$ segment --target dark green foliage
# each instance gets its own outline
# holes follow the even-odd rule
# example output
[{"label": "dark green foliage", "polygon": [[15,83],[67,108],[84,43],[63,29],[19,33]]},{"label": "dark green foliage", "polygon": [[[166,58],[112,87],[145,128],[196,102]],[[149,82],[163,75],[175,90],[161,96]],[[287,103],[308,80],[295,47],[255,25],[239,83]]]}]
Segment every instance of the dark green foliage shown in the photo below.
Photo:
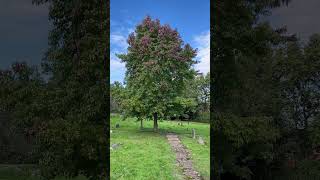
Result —
[{"label": "dark green foliage", "polygon": [[194,98],[176,97],[173,102],[168,105],[169,109],[167,113],[168,119],[171,118],[176,118],[189,119],[193,118],[189,116],[194,116],[194,113],[195,115],[197,109],[196,109],[198,104]]},{"label": "dark green foliage", "polygon": [[169,113],[173,115],[194,121],[209,122],[210,118],[210,113],[209,109],[210,105],[210,72],[205,75],[199,74],[192,79],[188,81],[186,86],[182,94],[174,100],[172,104],[170,104],[170,108]]},{"label": "dark green foliage", "polygon": [[12,67],[12,75],[1,73],[1,84],[6,85],[1,90],[1,110],[12,112],[18,128],[23,128],[36,140],[35,159],[40,168],[41,175],[46,179],[51,179],[60,175],[72,177],[82,174],[92,179],[98,179],[106,176],[108,162],[107,145],[107,124],[108,118],[107,114],[108,106],[108,84],[107,49],[107,44],[109,35],[107,13],[107,1],[95,0],[90,1],[84,0],[74,0],[70,1],[52,0],[44,1],[33,0],[35,4],[48,3],[50,11],[49,17],[53,27],[50,32],[49,43],[49,48],[46,54],[42,65],[45,73],[50,74],[49,82],[43,82],[38,75],[25,65]]},{"label": "dark green foliage", "polygon": [[[319,35],[312,36],[306,46],[302,46],[295,36],[285,36],[286,28],[274,30],[268,24],[259,22],[259,17],[267,12],[269,8],[281,5],[280,1],[242,1],[220,1],[213,5],[217,15],[212,36],[214,63],[213,75],[215,79],[213,83],[213,99],[214,119],[213,124],[214,140],[214,169],[217,179],[226,178],[226,174],[241,179],[273,179],[277,177],[289,178],[295,170],[294,166],[301,170],[313,163],[308,161],[313,147],[320,145],[313,140],[318,136],[317,117],[319,110]],[[289,166],[292,161],[297,163]],[[313,172],[317,172],[316,167]]]},{"label": "dark green foliage", "polygon": [[125,88],[121,83],[117,81],[110,85],[110,112],[113,113],[120,113],[124,111],[123,107],[123,101],[125,98]]},{"label": "dark green foliage", "polygon": [[[184,89],[181,95],[174,98],[169,102],[167,106],[168,110],[164,113],[163,118],[170,119],[177,119],[198,121],[205,122],[209,122],[210,116],[209,108],[210,106],[210,81],[209,77],[210,75],[209,73],[205,76],[200,74],[196,76],[192,79],[187,81]],[[126,116],[136,116],[143,109],[142,105],[139,105],[138,101],[133,98],[128,97],[128,93],[129,89],[125,86],[118,82],[114,82],[114,83],[110,85],[110,98],[111,112],[116,113],[120,113]],[[143,113],[140,113],[141,118]]]},{"label": "dark green foliage", "polygon": [[271,119],[267,117],[244,117],[240,118],[233,115],[227,115],[219,114],[214,117],[215,121],[213,125],[213,136],[217,139],[212,153],[219,156],[215,156],[215,160],[213,165],[216,170],[213,175],[220,178],[220,174],[228,173],[232,173],[238,176],[246,179],[250,179],[253,173],[250,166],[251,162],[255,163],[262,160],[266,165],[271,163],[274,155],[272,154],[273,144],[279,136],[279,131],[273,128],[272,125]]},{"label": "dark green foliage", "polygon": [[28,66],[25,62],[20,63],[18,62],[12,64],[11,68],[7,70],[0,70],[0,113],[2,118],[0,123],[1,135],[1,140],[0,144],[1,148],[0,154],[2,162],[13,163],[34,163],[36,159],[33,157],[28,157],[31,155],[34,144],[34,138],[29,135],[32,133],[26,126],[30,126],[31,122],[29,118],[24,121],[19,121],[21,116],[25,116],[31,109],[30,105],[37,96],[43,86],[43,82],[40,77],[37,68]]},{"label": "dark green foliage", "polygon": [[40,147],[39,152],[41,153],[40,162],[43,174],[48,177],[53,177],[60,174],[71,176],[76,176],[80,173],[96,180],[99,176],[106,175],[107,157],[106,131],[105,127],[107,119],[106,113],[108,106],[108,91],[106,83],[106,70],[104,64],[106,60],[107,36],[107,19],[106,15],[107,1],[84,1],[80,0],[72,1],[49,1],[50,7],[50,12],[49,16],[54,27],[50,34],[50,46],[43,64],[47,71],[53,74],[49,82],[46,90],[41,98],[47,100],[46,104],[42,104],[39,111],[45,116],[35,112],[33,119],[41,119],[44,125],[43,130],[38,132],[38,140]]}]

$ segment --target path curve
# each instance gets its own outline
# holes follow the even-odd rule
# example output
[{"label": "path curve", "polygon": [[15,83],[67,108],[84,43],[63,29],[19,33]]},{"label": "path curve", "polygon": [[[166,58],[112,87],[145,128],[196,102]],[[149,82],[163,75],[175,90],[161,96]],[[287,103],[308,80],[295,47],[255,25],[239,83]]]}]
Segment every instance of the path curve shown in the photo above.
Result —
[{"label": "path curve", "polygon": [[182,167],[183,171],[184,176],[185,175],[187,179],[197,180],[201,180],[200,174],[196,171],[194,169],[192,165],[192,162],[190,158],[190,154],[182,144],[180,140],[177,135],[172,133],[168,133],[166,136],[172,149],[173,149],[176,154],[176,159],[180,167]]}]

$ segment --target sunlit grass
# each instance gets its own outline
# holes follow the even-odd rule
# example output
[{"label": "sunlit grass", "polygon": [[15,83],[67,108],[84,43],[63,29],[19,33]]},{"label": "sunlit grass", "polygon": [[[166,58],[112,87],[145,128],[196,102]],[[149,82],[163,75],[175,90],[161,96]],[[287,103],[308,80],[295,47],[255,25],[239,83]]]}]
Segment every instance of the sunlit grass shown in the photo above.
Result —
[{"label": "sunlit grass", "polygon": [[[195,167],[205,179],[209,179],[210,175],[210,147],[209,124],[192,122],[188,123],[183,121],[183,126],[179,125],[177,121],[159,121],[159,133],[155,133],[152,131],[153,121],[143,121],[144,129],[140,131],[140,122],[133,119],[121,120],[116,116],[111,118],[111,127],[112,131],[110,141],[111,145],[118,143],[122,144],[117,150],[111,150],[110,158],[111,162],[111,179],[182,179],[181,173],[181,169],[177,168],[175,160],[175,155],[172,151],[165,136],[166,132],[173,132],[179,135],[183,144],[188,148],[192,155],[191,157]],[[191,130],[193,127],[198,135],[199,135],[204,139],[207,144],[205,145],[199,145],[195,139],[192,139]],[[116,123],[120,123],[120,128],[115,128]]]}]

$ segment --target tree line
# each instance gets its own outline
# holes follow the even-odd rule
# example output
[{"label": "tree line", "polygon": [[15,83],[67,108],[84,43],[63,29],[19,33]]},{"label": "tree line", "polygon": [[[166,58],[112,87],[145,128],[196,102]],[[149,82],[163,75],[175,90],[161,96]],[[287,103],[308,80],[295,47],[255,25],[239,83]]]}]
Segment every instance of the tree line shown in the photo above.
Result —
[{"label": "tree line", "polygon": [[[210,120],[210,72],[205,75],[201,74],[195,75],[193,79],[189,80],[183,92],[180,96],[175,97],[173,101],[168,105],[169,107],[168,111],[164,114],[163,119],[168,120],[189,120],[203,122],[209,122]],[[126,109],[129,105],[127,100],[128,98],[127,90],[125,85],[115,80],[110,86],[110,109],[111,113],[121,114],[124,116],[131,116],[126,114]],[[133,114],[132,117],[136,117]]]},{"label": "tree line", "polygon": [[319,170],[320,164],[318,157],[319,146],[320,100],[320,34],[313,34],[307,42],[303,42],[294,35],[288,34],[285,27],[274,29],[269,23],[260,21],[260,17],[268,13],[272,8],[288,4],[291,1],[249,1],[245,0],[235,1],[224,0],[211,5],[216,14],[213,18],[216,22],[213,27],[211,38],[213,58],[213,95],[212,99],[213,113],[212,125],[213,139],[213,159],[214,163],[211,167],[217,179],[312,179],[319,179]]},{"label": "tree line", "polygon": [[[109,32],[109,20],[107,15],[109,6],[106,0],[75,0],[71,1],[53,0],[32,0],[35,5],[46,3],[49,5],[49,19],[52,25],[49,35],[49,47],[42,62],[41,68],[33,67],[23,62],[14,63],[9,69],[0,71],[0,111],[10,114],[12,121],[12,129],[17,132],[21,132],[26,138],[32,138],[33,149],[28,160],[22,160],[23,163],[30,163],[37,164],[44,179],[52,179],[57,176],[75,177],[80,174],[84,175],[90,179],[101,179],[108,175],[108,150],[107,143],[108,125],[108,110],[109,104],[108,100],[109,92],[108,78],[109,71],[107,55]],[[44,79],[44,75],[48,75],[49,79]]]}]

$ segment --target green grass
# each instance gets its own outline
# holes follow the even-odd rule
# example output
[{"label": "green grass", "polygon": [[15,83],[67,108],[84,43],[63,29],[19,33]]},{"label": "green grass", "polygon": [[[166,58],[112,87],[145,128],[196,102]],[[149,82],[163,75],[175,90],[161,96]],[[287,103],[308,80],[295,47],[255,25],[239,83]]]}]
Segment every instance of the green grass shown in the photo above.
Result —
[{"label": "green grass", "polygon": [[[40,180],[41,178],[36,174],[37,170],[36,166],[35,165],[17,164],[12,165],[4,164],[0,164],[0,180]],[[72,180],[86,180],[88,179],[83,176],[79,176],[75,178],[70,179]],[[64,177],[57,177],[53,180],[71,180],[69,179]]]},{"label": "green grass", "polygon": [[[188,148],[192,155],[192,159],[195,169],[200,172],[204,179],[210,179],[210,147],[209,124],[190,122],[188,126],[188,122],[183,122],[183,126],[178,125],[178,121],[159,121],[159,133],[155,133],[152,131],[153,121],[143,121],[144,129],[140,131],[140,122],[138,122],[134,119],[128,119],[122,122],[119,117],[113,116],[111,119],[111,127],[112,131],[110,141],[111,145],[117,143],[123,143],[117,150],[112,150],[110,155],[111,179],[142,179],[164,179],[181,179],[183,178],[181,170],[176,165],[174,151],[173,153],[164,133],[173,132],[179,135],[183,144]],[[196,134],[201,136],[208,145],[199,145],[195,139],[192,139],[191,132],[192,127],[196,130]],[[116,123],[120,123],[120,128],[115,128]]]}]

